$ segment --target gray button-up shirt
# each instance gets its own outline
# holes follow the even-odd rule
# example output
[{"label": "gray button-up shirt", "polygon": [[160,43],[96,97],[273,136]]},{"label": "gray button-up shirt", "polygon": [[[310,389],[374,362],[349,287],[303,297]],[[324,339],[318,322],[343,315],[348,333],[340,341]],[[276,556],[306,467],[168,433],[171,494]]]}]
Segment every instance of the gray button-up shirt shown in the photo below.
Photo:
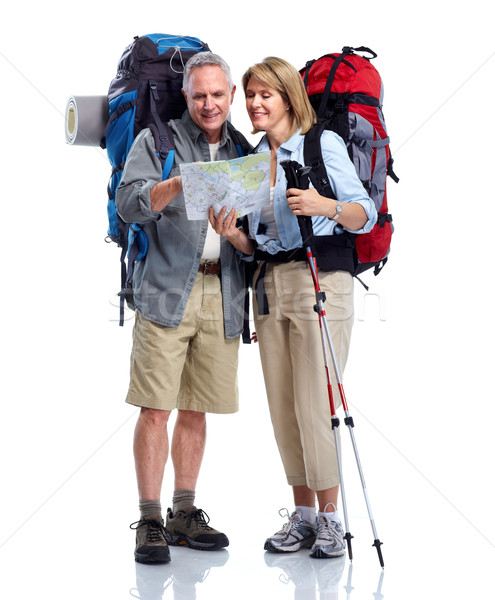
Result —
[{"label": "gray button-up shirt", "polygon": [[[176,327],[180,324],[189,296],[197,275],[207,232],[208,220],[188,220],[182,193],[178,196],[160,213],[152,212],[150,204],[150,192],[154,185],[162,180],[162,166],[157,156],[153,135],[149,129],[144,129],[137,136],[127,158],[121,182],[116,195],[117,210],[124,221],[138,223],[147,235],[149,243],[146,257],[136,263],[133,278],[134,301],[136,308],[145,318],[162,325]],[[220,255],[224,321],[226,338],[234,338],[243,330],[245,287],[244,265],[239,255],[228,241],[222,237]],[[197,127],[186,110],[181,119],[169,121],[176,147],[175,162],[170,177],[179,174],[178,164],[197,161],[211,161],[209,147],[205,134]],[[217,160],[235,158],[239,155],[224,123]]]}]

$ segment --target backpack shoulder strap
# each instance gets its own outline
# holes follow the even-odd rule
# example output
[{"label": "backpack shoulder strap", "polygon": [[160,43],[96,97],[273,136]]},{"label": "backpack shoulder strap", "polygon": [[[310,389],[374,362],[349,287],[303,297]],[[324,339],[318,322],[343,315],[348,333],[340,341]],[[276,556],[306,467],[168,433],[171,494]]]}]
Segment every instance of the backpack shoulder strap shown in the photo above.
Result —
[{"label": "backpack shoulder strap", "polygon": [[311,167],[309,177],[313,185],[320,194],[327,197],[335,199],[336,197],[329,181],[325,165],[323,160],[321,148],[321,136],[325,128],[324,122],[319,122],[312,127],[305,135],[304,140],[304,161],[306,166]]},{"label": "backpack shoulder strap", "polygon": [[252,151],[252,147],[251,145],[244,136],[244,135],[235,128],[230,121],[226,120],[227,128],[230,136],[235,146],[239,156],[244,156],[250,154]]},{"label": "backpack shoulder strap", "polygon": [[175,144],[172,130],[167,123],[162,123],[159,129],[155,123],[153,123],[148,126],[152,132],[158,157],[162,165],[162,180],[167,179],[173,167],[175,156]]},{"label": "backpack shoulder strap", "polygon": [[[243,343],[250,344],[251,340],[249,318],[249,308],[250,304],[249,297],[249,289],[252,279],[252,266],[254,263],[243,262],[245,281],[244,313],[242,339]],[[235,128],[230,121],[227,121],[227,128],[230,136],[235,146],[239,156],[245,156],[251,153],[253,149],[251,145],[244,136],[244,135]],[[242,226],[247,234],[249,230],[248,220],[246,216],[237,219],[237,227]]]}]

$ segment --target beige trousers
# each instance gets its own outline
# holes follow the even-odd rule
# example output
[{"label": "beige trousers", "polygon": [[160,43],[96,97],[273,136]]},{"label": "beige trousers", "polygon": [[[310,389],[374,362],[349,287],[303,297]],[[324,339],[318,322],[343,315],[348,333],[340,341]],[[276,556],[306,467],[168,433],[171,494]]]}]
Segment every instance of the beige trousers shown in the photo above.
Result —
[{"label": "beige trousers", "polygon": [[[334,435],[331,425],[331,415],[318,315],[313,309],[316,299],[310,270],[305,262],[295,261],[288,263],[267,263],[264,284],[270,314],[259,316],[256,298],[254,298],[254,314],[256,330],[260,346],[260,354],[274,433],[289,484],[293,486],[305,485],[314,490],[328,489],[339,484],[339,477]],[[353,320],[353,277],[347,272],[319,272],[320,287],[326,294],[325,310],[341,377],[347,360]],[[342,404],[330,355],[333,396],[336,408]],[[254,279],[255,286],[260,270],[259,266]]]}]

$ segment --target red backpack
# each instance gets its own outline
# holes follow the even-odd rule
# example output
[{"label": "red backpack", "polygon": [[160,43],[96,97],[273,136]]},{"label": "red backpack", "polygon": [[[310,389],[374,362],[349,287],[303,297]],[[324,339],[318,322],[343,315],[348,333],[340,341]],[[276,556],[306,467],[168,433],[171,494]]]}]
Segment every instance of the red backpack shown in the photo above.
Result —
[{"label": "red backpack", "polygon": [[[328,54],[310,62],[300,71],[311,103],[317,114],[318,122],[305,136],[305,164],[312,167],[309,177],[319,193],[328,197],[335,197],[328,181],[321,153],[320,136],[325,129],[334,131],[345,141],[350,157],[365,188],[375,204],[378,214],[378,221],[370,233],[357,235],[347,234],[354,248],[354,276],[372,267],[376,276],[387,262],[393,230],[392,217],[388,212],[386,184],[387,174],[395,181],[399,181],[392,168],[393,160],[390,153],[389,140],[382,111],[383,89],[381,77],[370,61],[378,55],[366,47],[353,48],[344,46],[342,53]],[[357,55],[355,51],[372,54],[370,58]]]}]

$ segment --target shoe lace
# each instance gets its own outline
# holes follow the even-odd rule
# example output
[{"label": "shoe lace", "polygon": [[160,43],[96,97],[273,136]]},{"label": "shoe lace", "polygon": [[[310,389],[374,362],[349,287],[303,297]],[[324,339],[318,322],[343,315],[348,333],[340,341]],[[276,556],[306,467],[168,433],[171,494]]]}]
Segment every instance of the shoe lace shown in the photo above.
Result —
[{"label": "shoe lace", "polygon": [[172,541],[171,540],[171,536],[162,523],[155,519],[140,519],[142,520],[132,523],[129,527],[134,530],[147,526],[146,535],[146,541],[151,543],[160,541],[164,539],[168,542]]},{"label": "shoe lace", "polygon": [[201,509],[197,509],[188,514],[186,526],[189,527],[192,521],[195,521],[199,527],[206,530],[210,530],[212,529],[208,524],[210,520],[209,516]]},{"label": "shoe lace", "polygon": [[322,516],[319,521],[318,528],[318,534],[317,536],[318,540],[323,540],[333,542],[337,534],[337,523],[332,520]]},{"label": "shoe lace", "polygon": [[283,518],[287,518],[288,520],[282,527],[282,529],[277,533],[284,534],[288,537],[292,531],[297,528],[297,526],[302,519],[299,513],[295,512],[290,514],[287,508],[283,508],[279,510],[279,515]]}]

